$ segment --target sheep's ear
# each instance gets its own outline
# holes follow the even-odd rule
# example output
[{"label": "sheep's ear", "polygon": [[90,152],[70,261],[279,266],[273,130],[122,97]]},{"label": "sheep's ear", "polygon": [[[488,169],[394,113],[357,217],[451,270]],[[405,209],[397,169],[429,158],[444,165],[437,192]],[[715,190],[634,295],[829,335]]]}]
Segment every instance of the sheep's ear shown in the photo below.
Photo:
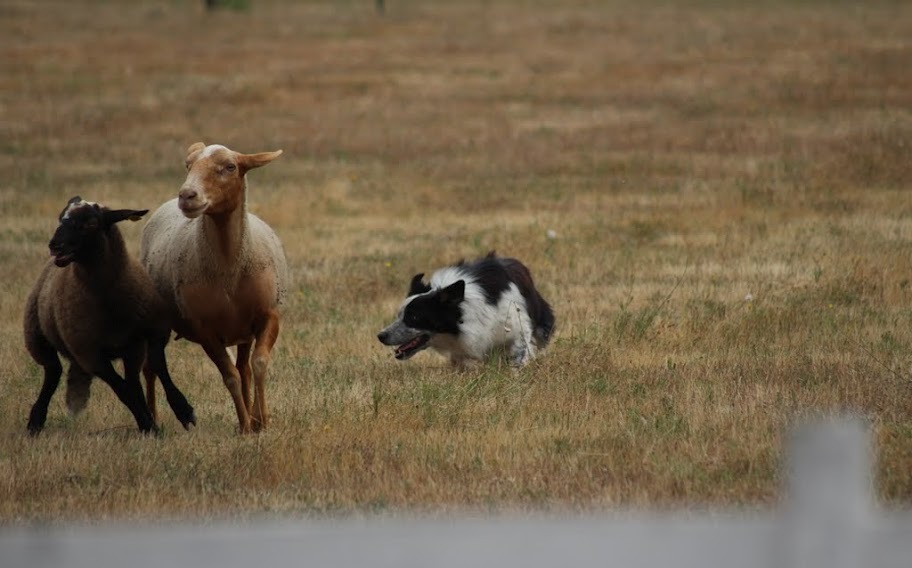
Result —
[{"label": "sheep's ear", "polygon": [[253,154],[238,154],[237,159],[239,167],[245,172],[252,169],[264,166],[280,156],[283,152],[281,149],[273,152],[265,152]]},{"label": "sheep's ear", "polygon": [[465,285],[465,280],[460,280],[439,291],[439,297],[442,302],[450,304],[458,304],[464,299]]},{"label": "sheep's ear", "polygon": [[105,225],[110,226],[116,223],[126,220],[135,221],[139,221],[144,215],[148,213],[148,210],[142,210],[123,209],[119,210],[106,210],[102,212],[102,218]]},{"label": "sheep's ear", "polygon": [[201,142],[197,142],[188,147],[187,152],[187,159],[193,154],[200,151],[206,147],[205,143]]},{"label": "sheep's ear", "polygon": [[411,296],[428,292],[431,288],[426,283],[425,285],[422,281],[424,273],[419,273],[412,277],[408,293],[408,296]]}]

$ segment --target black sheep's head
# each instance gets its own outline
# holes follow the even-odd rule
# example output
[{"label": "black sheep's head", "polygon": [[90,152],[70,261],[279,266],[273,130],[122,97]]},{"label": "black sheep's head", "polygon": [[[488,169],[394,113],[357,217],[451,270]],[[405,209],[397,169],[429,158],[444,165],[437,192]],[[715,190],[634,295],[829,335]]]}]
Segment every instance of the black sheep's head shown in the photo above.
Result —
[{"label": "black sheep's head", "polygon": [[77,196],[70,199],[59,215],[59,224],[49,244],[50,253],[58,267],[64,267],[73,262],[85,262],[94,256],[111,227],[118,222],[128,219],[135,221],[140,219],[149,210],[111,210],[96,203],[84,200]]}]

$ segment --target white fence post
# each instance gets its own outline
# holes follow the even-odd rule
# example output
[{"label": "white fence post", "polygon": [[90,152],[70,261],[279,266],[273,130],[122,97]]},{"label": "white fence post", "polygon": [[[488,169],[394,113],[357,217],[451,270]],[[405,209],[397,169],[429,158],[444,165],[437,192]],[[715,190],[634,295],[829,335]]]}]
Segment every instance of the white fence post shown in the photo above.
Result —
[{"label": "white fence post", "polygon": [[834,420],[801,426],[794,432],[788,454],[786,515],[783,523],[786,559],[783,565],[798,568],[861,568],[867,566],[864,557],[867,537],[870,533],[874,510],[871,482],[871,455],[867,428],[858,420]]}]

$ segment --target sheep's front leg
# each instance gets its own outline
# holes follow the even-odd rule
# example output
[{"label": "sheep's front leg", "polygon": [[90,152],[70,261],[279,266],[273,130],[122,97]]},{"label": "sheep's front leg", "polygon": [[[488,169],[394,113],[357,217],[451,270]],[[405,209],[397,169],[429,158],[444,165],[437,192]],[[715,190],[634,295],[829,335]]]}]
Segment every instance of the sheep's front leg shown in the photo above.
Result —
[{"label": "sheep's front leg", "polygon": [[196,425],[196,419],[194,410],[184,395],[175,385],[168,370],[165,349],[168,340],[167,336],[149,340],[149,352],[143,369],[147,384],[147,401],[154,421],[158,423],[155,405],[155,380],[156,374],[160,379],[169,404],[176,417],[185,429],[189,429],[190,424]]},{"label": "sheep's front leg", "polygon": [[251,343],[244,343],[237,346],[237,356],[235,365],[241,377],[241,384],[242,396],[246,407],[249,413],[253,413],[253,406],[251,394],[251,389],[252,369],[250,361]]},{"label": "sheep's front leg", "polygon": [[255,388],[255,394],[252,415],[254,429],[259,430],[266,427],[268,422],[268,415],[265,398],[265,384],[271,351],[275,344],[278,337],[280,322],[279,315],[276,310],[271,310],[267,315],[263,324],[256,335],[256,341],[252,359]]},{"label": "sheep's front leg", "polygon": [[153,432],[158,434],[158,429],[153,420],[142,391],[142,387],[139,380],[139,375],[142,356],[137,360],[131,357],[124,357],[125,377],[123,378],[119,375],[108,360],[100,361],[94,367],[94,374],[107,383],[121,401],[132,413],[137,423],[138,428],[144,433]]},{"label": "sheep's front leg", "polygon": [[251,419],[243,399],[241,388],[241,377],[226,349],[218,340],[206,340],[202,345],[209,358],[215,363],[232,398],[235,405],[239,423],[239,431],[243,434],[252,432]]}]

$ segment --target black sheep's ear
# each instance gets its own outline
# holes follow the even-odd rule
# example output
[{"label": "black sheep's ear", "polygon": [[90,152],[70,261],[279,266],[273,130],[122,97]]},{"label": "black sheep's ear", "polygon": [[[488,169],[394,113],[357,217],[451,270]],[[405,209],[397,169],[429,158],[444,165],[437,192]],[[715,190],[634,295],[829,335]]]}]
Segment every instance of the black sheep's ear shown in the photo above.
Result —
[{"label": "black sheep's ear", "polygon": [[103,211],[102,216],[103,221],[106,226],[110,226],[114,224],[128,219],[132,221],[139,221],[143,215],[147,214],[148,210],[119,209],[121,210],[107,210]]},{"label": "black sheep's ear", "polygon": [[454,304],[458,304],[464,299],[465,287],[465,280],[460,280],[438,291],[438,296],[443,303]]},{"label": "black sheep's ear", "polygon": [[425,293],[431,290],[429,285],[423,283],[422,280],[425,273],[418,273],[412,278],[409,289],[408,296],[411,296]]}]

